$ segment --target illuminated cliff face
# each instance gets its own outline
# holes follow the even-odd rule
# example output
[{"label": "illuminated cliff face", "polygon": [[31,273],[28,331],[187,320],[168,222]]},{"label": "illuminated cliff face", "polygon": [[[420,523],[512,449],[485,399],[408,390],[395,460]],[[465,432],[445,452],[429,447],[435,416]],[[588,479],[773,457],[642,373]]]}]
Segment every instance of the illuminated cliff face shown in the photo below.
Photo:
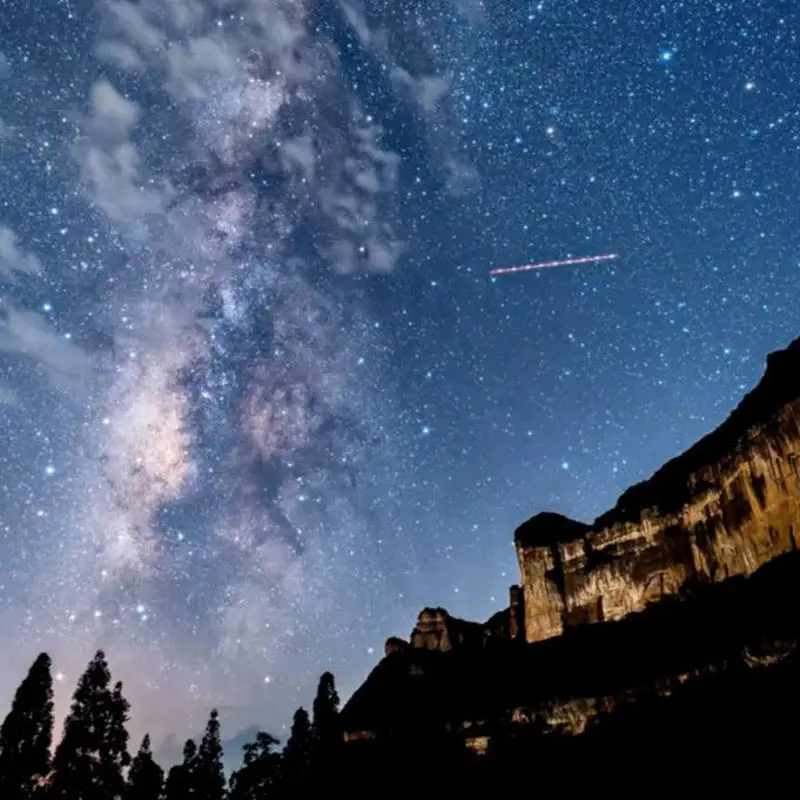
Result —
[{"label": "illuminated cliff face", "polygon": [[[456,619],[440,608],[423,608],[408,642],[393,637],[386,643],[386,656],[341,712],[348,739],[372,738],[423,719],[460,732],[468,748],[484,753],[494,724],[487,721],[501,708],[501,728],[508,720],[577,734],[612,708],[638,702],[646,695],[668,696],[685,683],[701,684],[719,672],[778,664],[799,649],[800,631],[796,610],[800,602],[800,553],[779,557],[800,548],[800,338],[783,351],[770,355],[762,380],[719,427],[643,482],[628,489],[613,508],[589,525],[552,513],[537,514],[514,532],[523,586],[511,586],[509,606],[482,624]],[[664,603],[639,616],[646,606],[700,584],[719,584],[711,590],[687,592],[686,602]],[[564,630],[628,617],[618,626],[594,626],[563,637]],[[532,647],[519,647],[520,640],[548,642]],[[725,579],[753,575],[748,581]]]},{"label": "illuminated cliff face", "polygon": [[796,343],[769,365],[764,380],[717,431],[622,497],[618,506],[587,527],[550,513],[539,515],[518,528],[515,538],[523,584],[525,639],[531,643],[558,635],[571,626],[621,618],[665,596],[677,593],[691,581],[718,582],[737,575],[748,575],[772,559],[799,546],[800,531],[800,391],[787,403],[766,395],[775,382],[783,380],[779,388],[788,392],[800,379],[800,350]]}]

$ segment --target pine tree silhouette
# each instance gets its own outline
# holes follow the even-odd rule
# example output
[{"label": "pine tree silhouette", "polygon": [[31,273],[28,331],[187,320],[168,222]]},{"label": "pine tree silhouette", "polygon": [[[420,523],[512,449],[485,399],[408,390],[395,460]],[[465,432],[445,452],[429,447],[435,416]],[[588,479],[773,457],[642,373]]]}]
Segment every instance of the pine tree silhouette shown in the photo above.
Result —
[{"label": "pine tree silhouette", "polygon": [[198,750],[196,762],[196,796],[202,800],[223,800],[226,793],[226,783],[222,761],[223,753],[220,735],[220,725],[217,709],[211,711],[204,735]]},{"label": "pine tree silhouette", "polygon": [[295,712],[289,738],[283,750],[281,786],[289,795],[307,790],[311,780],[311,763],[313,748],[312,732],[308,712],[302,707]]},{"label": "pine tree silhouette", "polygon": [[139,750],[133,760],[128,776],[124,796],[126,800],[160,800],[164,781],[164,771],[153,759],[149,734],[145,734]]},{"label": "pine tree silhouette", "polygon": [[117,800],[122,797],[124,788],[123,769],[129,764],[130,758],[127,749],[128,735],[124,725],[127,720],[128,704],[122,696],[122,686],[118,683],[112,691],[109,687],[111,677],[104,653],[98,651],[79,681],[65,725],[63,739],[56,750],[47,800]]},{"label": "pine tree silhouette", "polygon": [[313,772],[316,783],[328,784],[334,779],[340,756],[340,745],[343,740],[339,722],[339,698],[335,687],[334,676],[329,672],[325,672],[320,678],[316,696],[313,703],[313,722],[312,726],[313,742]]},{"label": "pine tree silhouette", "polygon": [[46,777],[50,770],[50,747],[52,742],[53,720],[53,694],[50,657],[45,653],[41,653],[16,691],[11,710],[0,727],[0,797],[4,800],[27,800],[38,782]]},{"label": "pine tree silhouette", "polygon": [[131,759],[128,749],[129,734],[125,726],[129,719],[130,704],[122,696],[122,683],[117,681],[111,694],[108,721],[108,728],[106,732],[106,746],[104,764],[104,783],[109,797],[114,798],[121,797],[124,792],[125,782],[122,771],[130,765]]},{"label": "pine tree silhouette", "polygon": [[270,790],[277,788],[280,775],[281,755],[273,750],[280,742],[268,733],[259,731],[254,742],[244,745],[243,767],[231,774],[229,800],[266,800],[270,795]]},{"label": "pine tree silhouette", "polygon": [[183,748],[183,763],[174,766],[169,770],[165,787],[165,800],[189,800],[195,798],[197,754],[197,748],[195,743],[192,739],[188,739]]}]

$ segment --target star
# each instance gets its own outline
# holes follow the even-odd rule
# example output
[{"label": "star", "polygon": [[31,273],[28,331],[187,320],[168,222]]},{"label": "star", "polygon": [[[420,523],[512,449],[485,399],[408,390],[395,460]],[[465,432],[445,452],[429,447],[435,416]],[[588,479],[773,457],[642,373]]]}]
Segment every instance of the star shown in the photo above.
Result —
[{"label": "star", "polygon": [[[410,27],[405,3],[354,4],[334,34],[299,0],[282,37],[296,45],[288,62],[254,0],[238,3],[236,15],[209,13],[203,3],[179,34],[158,0],[125,4],[125,24],[107,0],[79,27],[64,3],[42,3],[35,27],[10,15],[0,55],[0,166],[4,177],[0,221],[0,376],[2,635],[33,660],[46,637],[59,690],[101,644],[133,700],[130,736],[185,737],[212,702],[224,707],[223,728],[280,731],[315,696],[318,667],[333,663],[340,686],[357,687],[386,637],[409,631],[420,606],[448,593],[459,617],[486,620],[508,605],[508,586],[520,580],[511,538],[518,525],[542,509],[593,520],[623,493],[715,427],[757,381],[768,354],[797,337],[796,128],[786,20],[733,3],[718,4],[711,26],[704,3],[670,4],[668,13],[611,0],[597,14],[582,3],[507,4],[502,15],[469,13],[469,3],[416,4]],[[491,277],[490,268],[612,254],[619,259]],[[608,19],[626,19],[640,45],[608,49]],[[10,704],[17,672],[0,673],[0,693]],[[40,58],[42,40],[61,58],[55,71]]]}]

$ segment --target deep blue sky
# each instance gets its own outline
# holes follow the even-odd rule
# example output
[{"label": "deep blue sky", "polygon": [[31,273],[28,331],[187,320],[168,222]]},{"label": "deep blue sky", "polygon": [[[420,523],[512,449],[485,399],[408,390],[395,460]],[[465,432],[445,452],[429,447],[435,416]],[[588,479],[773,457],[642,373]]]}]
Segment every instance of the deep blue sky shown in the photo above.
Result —
[{"label": "deep blue sky", "polygon": [[[183,737],[197,730],[211,706],[220,706],[229,735],[255,722],[280,734],[294,705],[308,703],[318,674],[332,668],[346,696],[378,658],[387,635],[408,633],[422,605],[442,605],[462,617],[485,618],[505,604],[508,585],[518,579],[511,538],[518,522],[545,508],[591,521],[624,491],[718,424],[759,377],[767,354],[800,334],[798,188],[800,145],[798,13],[792,2],[554,3],[447,2],[233,3],[223,15],[207,2],[7,2],[0,10],[0,631],[17,645],[0,655],[0,690],[8,697],[39,649],[52,652],[60,680],[60,711],[94,647],[104,646],[134,705],[133,731]],[[489,278],[492,267],[618,252],[616,261]]]}]

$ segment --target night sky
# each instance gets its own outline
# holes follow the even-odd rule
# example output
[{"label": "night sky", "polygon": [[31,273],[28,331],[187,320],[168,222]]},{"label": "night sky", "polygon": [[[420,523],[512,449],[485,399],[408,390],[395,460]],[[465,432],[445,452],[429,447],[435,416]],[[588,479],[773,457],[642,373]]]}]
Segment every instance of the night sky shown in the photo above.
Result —
[{"label": "night sky", "polygon": [[[517,580],[512,530],[535,511],[554,510],[589,522],[622,493],[718,424],[761,375],[766,355],[800,335],[800,10],[795,2],[561,2],[358,0],[0,0],[0,641],[0,694],[5,704],[39,650],[53,655],[62,715],[80,672],[100,645],[133,705],[132,734],[149,729],[164,753],[201,727],[211,706],[219,707],[228,737],[256,723],[281,736],[295,706],[310,703],[319,673],[331,668],[345,698],[380,658],[387,635],[408,634],[421,607],[440,604],[456,615],[483,620],[507,604],[507,586]],[[610,253],[618,260],[490,277],[490,268]]]}]

